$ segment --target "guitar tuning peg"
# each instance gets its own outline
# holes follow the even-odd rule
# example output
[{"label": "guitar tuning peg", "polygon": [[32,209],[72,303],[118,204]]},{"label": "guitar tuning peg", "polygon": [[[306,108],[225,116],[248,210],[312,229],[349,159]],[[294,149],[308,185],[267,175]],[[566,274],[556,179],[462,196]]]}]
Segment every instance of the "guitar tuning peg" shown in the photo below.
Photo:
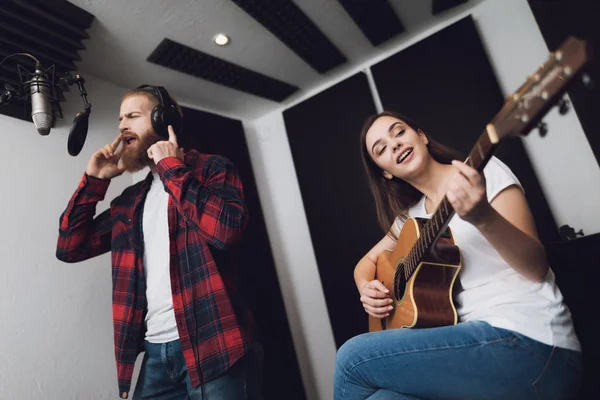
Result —
[{"label": "guitar tuning peg", "polygon": [[567,100],[563,98],[564,99],[559,100],[558,104],[559,112],[562,115],[564,115],[568,113],[570,109],[570,102]]},{"label": "guitar tuning peg", "polygon": [[540,137],[545,137],[548,131],[548,127],[546,123],[542,121],[537,125],[538,132],[539,130]]}]

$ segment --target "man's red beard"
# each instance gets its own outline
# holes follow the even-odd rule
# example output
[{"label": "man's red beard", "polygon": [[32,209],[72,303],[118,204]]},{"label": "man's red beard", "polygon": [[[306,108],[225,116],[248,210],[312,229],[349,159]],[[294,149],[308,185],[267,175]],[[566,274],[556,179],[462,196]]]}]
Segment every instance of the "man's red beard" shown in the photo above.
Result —
[{"label": "man's red beard", "polygon": [[141,138],[137,135],[135,135],[137,141],[130,147],[126,147],[122,155],[121,160],[123,165],[129,173],[138,171],[155,163],[148,157],[147,151],[153,144],[164,139],[155,133],[153,132],[149,132]]}]

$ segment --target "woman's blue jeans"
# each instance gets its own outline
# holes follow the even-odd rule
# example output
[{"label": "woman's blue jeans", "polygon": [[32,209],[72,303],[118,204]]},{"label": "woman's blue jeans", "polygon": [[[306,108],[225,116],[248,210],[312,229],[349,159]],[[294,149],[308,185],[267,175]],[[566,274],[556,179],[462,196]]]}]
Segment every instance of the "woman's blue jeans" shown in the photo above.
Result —
[{"label": "woman's blue jeans", "polygon": [[367,399],[371,400],[394,399],[499,399],[503,400],[534,399],[574,399],[580,387],[582,374],[581,353],[544,344],[512,331],[493,327],[486,322],[474,321],[446,327],[426,329],[396,329],[379,332],[362,334],[347,341],[338,351],[334,383],[334,400]]}]

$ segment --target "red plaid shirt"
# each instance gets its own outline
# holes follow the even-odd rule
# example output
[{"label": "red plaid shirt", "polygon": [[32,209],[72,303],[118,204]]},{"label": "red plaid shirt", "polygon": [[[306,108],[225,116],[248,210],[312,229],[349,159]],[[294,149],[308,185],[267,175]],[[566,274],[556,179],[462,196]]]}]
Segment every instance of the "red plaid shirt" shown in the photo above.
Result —
[{"label": "red plaid shirt", "polygon": [[[190,151],[186,153],[184,163],[175,157],[165,158],[158,163],[157,171],[169,195],[168,212],[170,247],[170,271],[173,306],[182,348],[192,385],[196,386],[221,374],[243,356],[253,340],[254,324],[251,314],[241,298],[234,282],[235,274],[232,251],[224,251],[240,239],[248,218],[241,182],[233,164],[223,157]],[[122,398],[127,398],[131,383],[135,360],[143,348],[145,333],[145,316],[147,309],[145,274],[143,264],[144,244],[142,226],[142,216],[144,200],[153,179],[150,173],[145,180],[127,188],[121,195],[112,201],[109,209],[94,218],[97,203],[104,199],[110,180],[98,179],[85,174],[61,217],[56,256],[59,260],[72,263],[88,259],[112,250],[113,306],[114,343],[119,389]]]}]

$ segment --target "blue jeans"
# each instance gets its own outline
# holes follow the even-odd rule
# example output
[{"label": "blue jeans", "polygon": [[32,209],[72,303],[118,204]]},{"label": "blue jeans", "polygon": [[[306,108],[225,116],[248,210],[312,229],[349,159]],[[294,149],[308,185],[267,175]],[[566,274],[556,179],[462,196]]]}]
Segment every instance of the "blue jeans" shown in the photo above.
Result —
[{"label": "blue jeans", "polygon": [[544,344],[512,331],[493,327],[486,322],[474,321],[446,327],[426,329],[395,329],[379,332],[362,334],[347,341],[338,351],[334,382],[334,400],[367,399],[371,400],[444,399],[499,399],[503,400],[534,399],[550,400],[575,398],[581,383],[582,372],[581,353]]},{"label": "blue jeans", "polygon": [[262,400],[262,363],[263,351],[261,345],[255,342],[253,349],[222,375],[197,387],[192,387],[179,339],[171,342],[156,344],[145,341],[145,353],[140,373],[133,396],[133,400],[149,399],[162,400],[254,400]]}]

